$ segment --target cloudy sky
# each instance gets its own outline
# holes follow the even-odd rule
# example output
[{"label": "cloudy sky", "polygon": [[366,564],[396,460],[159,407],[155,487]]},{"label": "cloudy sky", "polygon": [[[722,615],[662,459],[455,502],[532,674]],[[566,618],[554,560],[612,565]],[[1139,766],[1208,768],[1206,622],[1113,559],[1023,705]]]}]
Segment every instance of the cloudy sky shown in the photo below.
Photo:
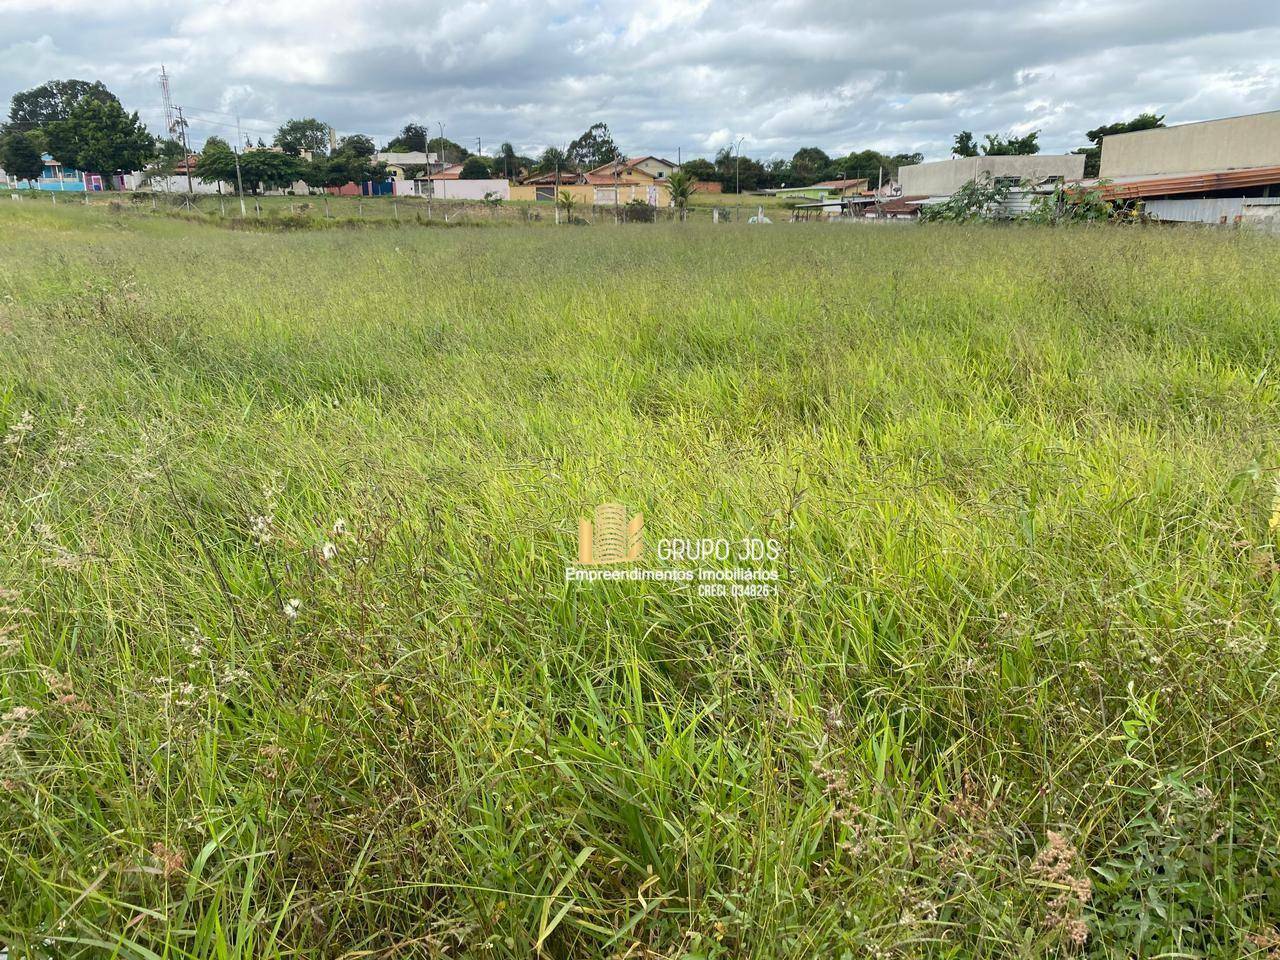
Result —
[{"label": "cloudy sky", "polygon": [[216,134],[232,139],[237,111],[248,133],[268,140],[281,120],[315,115],[344,133],[365,132],[381,143],[408,121],[444,122],[446,136],[474,149],[477,136],[487,151],[504,139],[528,154],[570,140],[596,119],[609,122],[620,148],[629,153],[708,155],[742,135],[743,153],[765,159],[817,144],[833,154],[868,148],[946,158],[955,131],[1023,133],[1038,128],[1046,152],[1083,146],[1087,129],[1150,109],[1167,115],[1169,124],[1280,108],[1280,4],[1275,0],[886,0],[659,0],[650,4],[607,0],[403,0],[399,3],[272,0],[109,4],[96,0],[0,0],[0,99],[53,78],[101,79],[156,132],[163,127],[158,75],[162,62],[171,76],[173,100],[188,110],[194,142]]}]

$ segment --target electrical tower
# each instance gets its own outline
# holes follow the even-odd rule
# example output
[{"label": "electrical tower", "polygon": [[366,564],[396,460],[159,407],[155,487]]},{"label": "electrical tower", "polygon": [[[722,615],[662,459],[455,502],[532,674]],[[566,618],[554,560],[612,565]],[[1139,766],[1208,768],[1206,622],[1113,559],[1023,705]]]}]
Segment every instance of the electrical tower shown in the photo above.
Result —
[{"label": "electrical tower", "polygon": [[175,139],[180,136],[179,126],[172,103],[168,76],[164,65],[162,64],[159,83],[162,92],[163,106],[165,117],[165,128],[169,137]]}]

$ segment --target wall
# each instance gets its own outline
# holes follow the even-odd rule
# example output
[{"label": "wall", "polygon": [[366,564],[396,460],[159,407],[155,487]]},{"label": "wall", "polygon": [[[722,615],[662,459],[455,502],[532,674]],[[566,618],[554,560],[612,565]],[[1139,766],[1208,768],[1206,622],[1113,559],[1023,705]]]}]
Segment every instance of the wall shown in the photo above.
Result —
[{"label": "wall", "polygon": [[[559,192],[566,192],[572,195],[577,202],[588,205],[612,205],[612,185],[573,184],[562,184],[559,188]],[[635,184],[621,183],[618,187],[618,202],[624,204],[634,199],[649,202],[649,186],[645,184]],[[509,199],[525,201],[536,201],[538,187],[529,184],[511,186]],[[670,191],[665,184],[654,183],[659,206],[670,206]],[[554,187],[542,188],[554,191]],[[596,199],[607,195],[608,199]],[[606,191],[598,195],[597,190]]]},{"label": "wall", "polygon": [[1280,166],[1280,111],[1265,113],[1108,136],[1103,138],[1100,176],[1108,179],[1152,175],[1169,175],[1265,166]]},{"label": "wall", "polygon": [[1055,176],[1070,180],[1083,178],[1084,155],[1069,154],[1063,155],[990,156],[956,159],[899,167],[898,180],[904,196],[949,196],[966,183],[988,173],[993,177],[1017,177],[1021,179],[1038,179]]},{"label": "wall", "polygon": [[1235,224],[1240,217],[1240,222],[1271,219],[1280,213],[1280,197],[1267,198],[1172,198],[1152,199],[1145,201],[1144,208],[1147,213],[1163,221],[1174,222],[1222,223]]},{"label": "wall", "polygon": [[511,199],[509,181],[502,179],[488,179],[466,180],[458,179],[444,180],[431,180],[434,199],[446,200],[451,199],[484,200],[487,193],[495,193],[503,200]]},{"label": "wall", "polygon": [[[126,174],[125,180],[128,190],[148,190],[162,193],[185,194],[189,191],[186,175],[162,176],[154,176],[148,179],[141,173]],[[234,186],[229,184],[205,183],[193,174],[191,181],[191,192],[200,195],[218,194],[220,185],[222,194],[230,195],[235,193]],[[250,185],[245,184],[246,192]]]}]

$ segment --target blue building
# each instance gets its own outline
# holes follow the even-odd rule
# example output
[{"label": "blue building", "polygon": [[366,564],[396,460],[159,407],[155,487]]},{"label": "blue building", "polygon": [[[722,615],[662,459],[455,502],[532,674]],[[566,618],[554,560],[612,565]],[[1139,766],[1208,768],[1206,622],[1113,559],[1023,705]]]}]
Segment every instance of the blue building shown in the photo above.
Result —
[{"label": "blue building", "polygon": [[99,174],[86,173],[64,165],[47,153],[42,155],[44,167],[38,180],[19,180],[13,177],[7,177],[9,187],[19,189],[35,189],[47,191],[100,191],[104,189],[103,179]]}]

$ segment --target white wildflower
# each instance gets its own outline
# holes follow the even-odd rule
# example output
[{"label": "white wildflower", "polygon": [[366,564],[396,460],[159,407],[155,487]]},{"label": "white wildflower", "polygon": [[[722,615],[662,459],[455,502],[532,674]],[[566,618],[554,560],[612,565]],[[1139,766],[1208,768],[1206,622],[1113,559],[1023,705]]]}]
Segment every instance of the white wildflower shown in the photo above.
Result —
[{"label": "white wildflower", "polygon": [[283,602],[283,613],[288,619],[293,620],[297,618],[299,614],[301,603],[299,599],[292,598]]},{"label": "white wildflower", "polygon": [[35,422],[34,417],[30,410],[25,410],[17,421],[9,425],[3,440],[2,445],[18,447],[22,444],[27,435],[34,430]]},{"label": "white wildflower", "polygon": [[258,546],[264,546],[271,541],[273,534],[273,517],[266,515],[253,515],[249,517],[251,537]]},{"label": "white wildflower", "polygon": [[332,561],[337,557],[338,549],[334,543],[330,542],[326,542],[322,548],[322,559],[326,562]]}]

